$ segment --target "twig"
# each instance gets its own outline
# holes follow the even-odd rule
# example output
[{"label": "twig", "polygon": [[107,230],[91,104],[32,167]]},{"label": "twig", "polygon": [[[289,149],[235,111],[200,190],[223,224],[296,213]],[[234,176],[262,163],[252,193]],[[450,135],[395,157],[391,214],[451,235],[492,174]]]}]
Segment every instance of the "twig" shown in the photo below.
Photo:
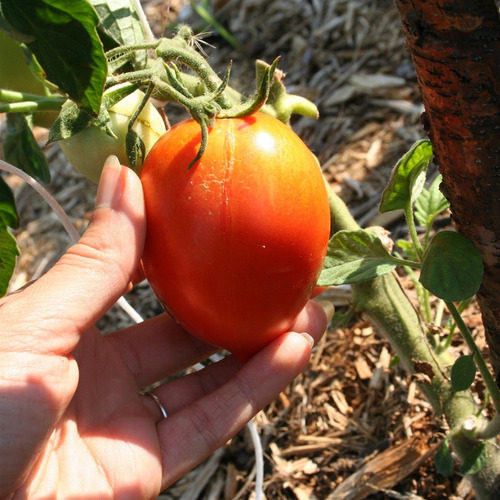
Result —
[{"label": "twig", "polygon": [[190,486],[182,495],[178,500],[192,500],[199,497],[199,495],[213,475],[218,467],[224,451],[224,448],[220,448],[215,452],[214,452],[198,474],[194,482]]}]

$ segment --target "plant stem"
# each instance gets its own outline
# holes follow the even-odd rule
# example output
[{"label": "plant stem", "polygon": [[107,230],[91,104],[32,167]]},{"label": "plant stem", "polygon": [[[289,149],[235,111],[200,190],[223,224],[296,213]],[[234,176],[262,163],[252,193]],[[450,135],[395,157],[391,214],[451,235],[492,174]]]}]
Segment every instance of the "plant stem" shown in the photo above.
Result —
[{"label": "plant stem", "polygon": [[329,183],[325,180],[325,185],[327,190],[330,208],[331,224],[331,235],[332,235],[341,230],[358,230],[360,227],[350,213],[348,208],[340,197],[334,192]]},{"label": "plant stem", "polygon": [[106,54],[106,58],[109,60],[118,57],[127,53],[134,52],[140,50],[147,50],[156,49],[160,42],[160,40],[155,40],[150,42],[146,42],[142,44],[130,45],[119,46],[109,50]]},{"label": "plant stem", "polygon": [[485,361],[471,334],[471,333],[453,302],[446,301],[446,305],[469,348],[472,353],[477,366],[483,378],[485,384],[489,392],[497,414],[500,414],[500,390],[496,384],[490,371],[487,366]]},{"label": "plant stem", "polygon": [[404,211],[410,236],[414,246],[416,252],[420,261],[423,255],[423,251],[422,246],[419,240],[414,220],[413,214],[413,210],[411,202],[408,202],[406,207]]},{"label": "plant stem", "polygon": [[[183,64],[191,69],[200,77],[204,84],[208,93],[216,92],[222,83],[222,80],[204,58],[204,57],[189,45],[188,40],[192,34],[191,30],[181,28],[176,36],[172,39],[162,38],[156,49],[157,56],[165,62],[172,61],[178,64]],[[231,108],[234,104],[227,96],[226,94],[222,94],[217,100],[218,104],[225,109]]]},{"label": "plant stem", "polygon": [[7,103],[22,103],[27,101],[32,102],[46,102],[53,101],[60,105],[66,101],[66,99],[62,97],[58,96],[51,96],[34,94],[3,89],[0,89],[0,102]]},{"label": "plant stem", "polygon": [[33,113],[39,111],[48,111],[52,110],[56,111],[60,110],[66,99],[54,99],[51,98],[47,99],[41,99],[37,101],[33,101],[17,102],[5,104],[0,104],[0,113]]},{"label": "plant stem", "polygon": [[[181,77],[184,84],[189,91],[193,96],[200,96],[204,94],[206,90],[200,77],[189,73],[181,72]],[[236,104],[241,103],[245,98],[235,89],[229,86],[227,86],[225,90],[226,95]],[[154,96],[159,98],[161,96]]]},{"label": "plant stem", "polygon": [[444,309],[445,304],[443,300],[440,299],[437,306],[435,315],[434,320],[434,324],[438,326],[440,326],[442,322],[443,315]]},{"label": "plant stem", "polygon": [[428,290],[424,287],[423,290],[424,315],[426,323],[431,323],[432,319],[431,309],[430,304],[430,295]]},{"label": "plant stem", "polygon": [[152,79],[153,73],[151,69],[145,69],[141,70],[138,70],[112,76],[107,78],[106,83],[106,89],[119,84],[126,82],[134,83],[135,82],[141,83],[150,81]]}]

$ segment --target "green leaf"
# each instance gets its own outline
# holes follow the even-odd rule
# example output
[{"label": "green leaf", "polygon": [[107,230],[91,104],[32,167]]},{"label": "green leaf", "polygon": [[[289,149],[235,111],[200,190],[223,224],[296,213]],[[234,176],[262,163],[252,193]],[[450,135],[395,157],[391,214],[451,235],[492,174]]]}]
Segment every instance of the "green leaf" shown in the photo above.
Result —
[{"label": "green leaf", "polygon": [[411,148],[397,163],[391,175],[389,182],[382,195],[380,206],[380,213],[401,209],[405,210],[409,203],[413,204],[420,194],[424,186],[427,167],[433,155],[432,144],[427,140],[422,140],[415,143]]},{"label": "green leaf", "polygon": [[4,157],[6,161],[13,164],[41,182],[46,183],[50,182],[50,172],[47,160],[45,155],[34,138],[31,128],[26,118],[23,114],[13,113],[7,114],[7,132],[3,147]]},{"label": "green leaf", "polygon": [[318,281],[318,286],[329,286],[354,283],[370,280],[394,270],[401,262],[390,255],[379,238],[375,235],[365,230],[357,230],[351,231],[343,230],[336,233],[330,240],[324,266]]},{"label": "green leaf", "polygon": [[102,44],[97,34],[96,28],[99,22],[97,14],[91,4],[86,0],[22,0],[0,0],[0,12],[7,25],[12,27],[11,35],[23,41],[36,58],[46,74],[46,79],[55,85],[91,114],[98,114],[107,73],[107,63]]},{"label": "green leaf", "polygon": [[412,242],[411,242],[407,240],[398,240],[397,239],[396,244],[402,251],[405,257],[414,261],[417,261],[419,257]]},{"label": "green leaf", "polygon": [[401,361],[401,360],[398,354],[395,354],[390,361],[389,366],[389,368],[393,368],[398,365]]},{"label": "green leaf", "polygon": [[483,265],[481,255],[473,243],[460,233],[449,231],[440,231],[433,237],[423,257],[420,279],[421,284],[429,291],[438,297],[447,301],[456,302],[472,297],[478,290],[481,284],[483,276]]},{"label": "green leaf", "polygon": [[92,124],[94,120],[89,114],[82,110],[72,101],[67,101],[62,107],[59,115],[50,129],[49,134],[48,143],[50,143],[68,138],[83,130]]},{"label": "green leaf", "polygon": [[[145,34],[133,1],[129,0],[89,0],[94,7],[100,19],[98,30],[100,37],[107,50],[123,45],[137,45],[145,42]],[[132,69],[138,70],[144,68],[147,60],[147,55],[146,51],[138,51],[132,54]]]},{"label": "green leaf", "polygon": [[4,225],[11,228],[18,228],[19,220],[14,197],[12,191],[8,185],[0,175],[0,225]]},{"label": "green leaf", "polygon": [[458,358],[452,366],[451,375],[451,380],[452,386],[455,391],[463,391],[468,389],[474,381],[476,373],[476,366],[473,355],[465,355]]},{"label": "green leaf", "polygon": [[4,296],[7,292],[8,286],[14,270],[17,256],[20,254],[17,246],[17,242],[6,226],[0,225],[0,296]]},{"label": "green leaf", "polygon": [[479,444],[475,447],[470,450],[460,468],[460,473],[466,475],[472,475],[476,474],[482,470],[487,463],[488,458],[487,456],[486,445],[484,442]]},{"label": "green leaf", "polygon": [[136,90],[142,86],[138,83],[130,83],[126,82],[112,87],[105,92],[103,96],[103,100],[101,109],[103,108],[107,110],[120,101],[132,93]]},{"label": "green leaf", "polygon": [[439,174],[428,189],[423,188],[422,192],[415,202],[415,217],[420,225],[430,228],[436,217],[438,215],[449,207],[449,203],[442,193],[439,188],[443,177]]},{"label": "green leaf", "polygon": [[62,107],[61,111],[58,117],[55,121],[49,132],[49,136],[48,143],[69,138],[88,127],[93,126],[100,128],[103,132],[112,137],[116,137],[110,126],[110,117],[106,108],[102,105],[100,114],[95,119],[82,110],[72,101],[67,101]]},{"label": "green leaf", "polygon": [[436,453],[434,460],[436,468],[441,475],[448,476],[452,476],[454,473],[454,460],[450,450],[449,445],[446,439]]}]

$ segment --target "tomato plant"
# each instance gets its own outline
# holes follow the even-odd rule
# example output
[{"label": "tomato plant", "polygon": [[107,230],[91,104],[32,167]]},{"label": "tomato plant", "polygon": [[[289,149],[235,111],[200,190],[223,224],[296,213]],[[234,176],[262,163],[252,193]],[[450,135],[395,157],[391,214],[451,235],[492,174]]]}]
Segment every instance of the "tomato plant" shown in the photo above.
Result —
[{"label": "tomato plant", "polygon": [[147,219],[147,233],[143,261],[146,275],[153,289],[166,309],[192,334],[208,342],[227,349],[244,361],[288,329],[311,295],[322,267],[329,239],[330,217],[328,198],[321,171],[314,156],[302,141],[290,128],[271,116],[259,113],[243,118],[218,119],[209,129],[207,147],[201,159],[188,169],[200,146],[200,125],[194,119],[181,122],[168,131],[157,143],[146,158],[141,174],[144,189]]}]

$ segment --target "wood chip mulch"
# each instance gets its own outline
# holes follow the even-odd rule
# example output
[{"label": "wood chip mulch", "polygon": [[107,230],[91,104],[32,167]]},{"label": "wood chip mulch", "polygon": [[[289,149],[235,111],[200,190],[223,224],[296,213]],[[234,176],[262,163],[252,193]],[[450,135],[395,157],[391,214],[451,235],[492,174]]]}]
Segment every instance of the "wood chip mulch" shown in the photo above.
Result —
[{"label": "wood chip mulch", "polygon": [[[297,118],[292,125],[318,157],[328,180],[344,200],[362,226],[379,224],[402,236],[399,218],[381,219],[376,206],[396,160],[424,133],[420,123],[421,107],[413,68],[401,34],[399,17],[391,0],[218,0],[210,3],[217,19],[238,39],[245,51],[238,53],[216,32],[205,40],[218,48],[217,52],[206,45],[211,64],[222,73],[229,61],[233,61],[231,85],[253,91],[255,58],[271,61],[279,54],[288,90],[314,100],[320,109],[320,120]],[[433,413],[414,380],[399,365],[391,366],[394,355],[390,347],[361,316],[353,316],[346,325],[340,322],[330,328],[314,350],[309,367],[280,396],[254,419],[264,447],[265,469],[264,487],[266,499],[328,500],[341,499],[473,499],[473,493],[458,473],[449,479],[436,473],[432,459],[447,429],[445,423]],[[185,500],[254,499],[255,457],[247,428],[223,448],[161,495],[160,499]],[[54,215],[30,188],[12,178],[23,224],[16,234],[22,253],[12,285],[13,290],[44,273],[71,243]],[[96,187],[72,170],[56,144],[46,148],[54,174],[49,188],[80,231],[87,225],[93,205]],[[208,28],[186,1],[147,0],[142,3],[157,35],[171,32],[171,23],[182,20],[201,30]],[[145,317],[160,313],[161,308],[145,283],[127,297],[130,303]],[[131,324],[127,315],[116,305],[99,324],[105,332]],[[341,288],[325,292],[341,313],[349,312],[349,288]],[[474,305],[468,318],[480,339],[482,334],[480,319]],[[44,130],[36,131],[41,144],[47,139]],[[171,120],[177,111],[166,108]]]}]

